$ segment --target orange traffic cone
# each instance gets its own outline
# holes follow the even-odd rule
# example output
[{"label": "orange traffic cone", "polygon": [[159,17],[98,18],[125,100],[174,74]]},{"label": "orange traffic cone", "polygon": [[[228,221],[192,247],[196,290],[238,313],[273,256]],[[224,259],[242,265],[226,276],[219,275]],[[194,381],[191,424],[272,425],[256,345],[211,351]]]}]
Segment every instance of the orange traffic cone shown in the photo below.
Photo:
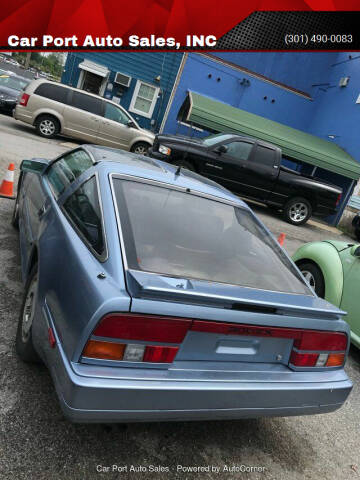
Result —
[{"label": "orange traffic cone", "polygon": [[281,247],[282,246],[284,245],[284,242],[286,235],[285,233],[280,233],[277,240]]},{"label": "orange traffic cone", "polygon": [[13,192],[14,186],[14,174],[15,166],[12,162],[9,166],[1,185],[0,190],[0,197],[10,198],[14,198]]}]

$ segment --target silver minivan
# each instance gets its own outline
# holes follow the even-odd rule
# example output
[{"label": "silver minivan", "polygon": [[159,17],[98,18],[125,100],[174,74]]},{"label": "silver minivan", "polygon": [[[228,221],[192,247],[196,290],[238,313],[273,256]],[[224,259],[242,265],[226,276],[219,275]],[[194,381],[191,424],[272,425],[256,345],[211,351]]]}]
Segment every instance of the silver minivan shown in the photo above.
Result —
[{"label": "silver minivan", "polygon": [[27,86],[14,111],[14,118],[35,126],[39,135],[47,138],[51,138],[58,134],[64,135],[92,143],[128,150],[141,154],[145,154],[154,141],[154,134],[148,130],[142,129],[129,113],[119,105],[102,97],[44,79],[35,79]]}]

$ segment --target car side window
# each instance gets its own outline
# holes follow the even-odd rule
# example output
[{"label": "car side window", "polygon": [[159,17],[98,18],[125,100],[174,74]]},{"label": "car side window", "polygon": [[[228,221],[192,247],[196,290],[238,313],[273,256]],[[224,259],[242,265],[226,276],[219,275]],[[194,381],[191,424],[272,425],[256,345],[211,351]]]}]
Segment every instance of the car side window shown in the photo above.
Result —
[{"label": "car side window", "polygon": [[56,197],[60,196],[71,183],[85,171],[93,166],[93,163],[89,155],[83,150],[81,149],[71,152],[55,162],[50,168],[48,174],[48,180]]},{"label": "car side window", "polygon": [[69,91],[70,90],[58,85],[54,85],[50,83],[43,83],[37,87],[34,93],[37,95],[56,101],[61,103],[68,104],[68,95]]},{"label": "car side window", "polygon": [[256,151],[256,152],[254,156],[254,161],[262,164],[265,165],[273,167],[276,163],[276,150],[264,146],[258,145],[257,144]]},{"label": "car side window", "polygon": [[238,160],[247,160],[253,147],[253,144],[251,143],[239,141],[234,141],[236,142],[231,142],[226,144],[227,150],[226,154],[231,156]]},{"label": "car side window", "polygon": [[105,103],[105,112],[104,117],[110,120],[126,125],[130,120],[130,119],[121,109],[110,103],[106,102]]},{"label": "car side window", "polygon": [[83,238],[97,254],[102,255],[105,250],[105,246],[104,235],[102,225],[102,219],[97,182],[95,176],[93,176],[79,187],[65,202],[63,206],[64,210]]},{"label": "car side window", "polygon": [[73,93],[71,103],[72,106],[96,115],[102,115],[103,109],[103,100],[92,96],[75,91]]}]

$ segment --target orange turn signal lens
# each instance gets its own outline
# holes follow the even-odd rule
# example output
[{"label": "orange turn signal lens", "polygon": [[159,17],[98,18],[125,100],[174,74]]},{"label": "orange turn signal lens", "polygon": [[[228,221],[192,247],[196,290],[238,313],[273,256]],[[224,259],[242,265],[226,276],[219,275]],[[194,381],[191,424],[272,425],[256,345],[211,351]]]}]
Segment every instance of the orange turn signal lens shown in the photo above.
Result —
[{"label": "orange turn signal lens", "polygon": [[343,353],[332,353],[330,354],[329,355],[326,364],[327,367],[342,366],[344,362],[345,356],[345,354]]},{"label": "orange turn signal lens", "polygon": [[103,341],[93,340],[89,340],[82,354],[83,356],[91,358],[107,359],[114,360],[122,360],[124,353],[126,345],[124,344]]}]

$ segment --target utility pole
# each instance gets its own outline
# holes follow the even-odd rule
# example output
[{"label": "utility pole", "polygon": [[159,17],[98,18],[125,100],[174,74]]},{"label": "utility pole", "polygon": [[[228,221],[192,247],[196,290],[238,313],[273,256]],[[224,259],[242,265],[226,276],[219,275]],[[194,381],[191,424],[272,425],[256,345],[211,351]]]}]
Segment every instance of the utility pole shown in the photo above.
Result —
[{"label": "utility pole", "polygon": [[25,69],[28,69],[30,64],[31,52],[28,52],[26,55],[25,63],[24,65]]}]

